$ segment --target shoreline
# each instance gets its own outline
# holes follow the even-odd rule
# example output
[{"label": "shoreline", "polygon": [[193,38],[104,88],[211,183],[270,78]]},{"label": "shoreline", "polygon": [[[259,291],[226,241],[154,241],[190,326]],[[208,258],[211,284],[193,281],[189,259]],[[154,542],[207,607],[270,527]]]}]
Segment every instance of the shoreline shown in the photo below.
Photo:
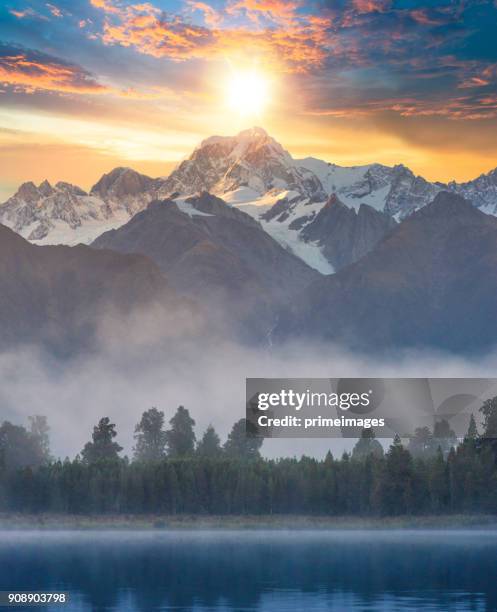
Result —
[{"label": "shoreline", "polygon": [[0,530],[47,530],[54,531],[77,530],[225,530],[350,530],[439,529],[473,529],[484,528],[490,530],[497,530],[497,516],[493,515],[410,516],[388,517],[342,517],[274,515],[252,516],[232,516],[160,515],[66,515],[50,514],[30,515],[11,513],[0,513]]}]

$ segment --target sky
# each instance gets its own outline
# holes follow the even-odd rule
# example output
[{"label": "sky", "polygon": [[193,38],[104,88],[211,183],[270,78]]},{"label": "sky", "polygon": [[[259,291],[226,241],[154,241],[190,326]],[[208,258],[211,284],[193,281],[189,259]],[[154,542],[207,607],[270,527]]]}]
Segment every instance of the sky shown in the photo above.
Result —
[{"label": "sky", "polygon": [[497,0],[151,0],[75,0],[31,1],[4,0],[0,9],[0,200],[9,196],[22,181],[66,180],[87,189],[104,173],[121,164],[155,176],[165,175],[203,139],[213,134],[232,135],[245,128],[260,124],[296,157],[315,156],[344,166],[377,162],[393,165],[401,162],[432,181],[468,180],[497,167]]}]

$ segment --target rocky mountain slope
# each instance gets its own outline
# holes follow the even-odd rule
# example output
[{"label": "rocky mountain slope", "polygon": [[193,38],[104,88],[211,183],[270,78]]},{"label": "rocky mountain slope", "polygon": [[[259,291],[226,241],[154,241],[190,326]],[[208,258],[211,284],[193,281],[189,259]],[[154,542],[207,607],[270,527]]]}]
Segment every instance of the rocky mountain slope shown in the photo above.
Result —
[{"label": "rocky mountain slope", "polygon": [[316,243],[320,248],[324,256],[333,266],[335,270],[339,270],[361,258],[371,250],[397,223],[392,217],[365,204],[361,205],[357,211],[346,206],[338,199],[336,195],[332,195],[314,218],[304,226],[301,232],[301,236],[304,241]]},{"label": "rocky mountain slope", "polygon": [[349,347],[377,351],[390,348],[430,346],[465,353],[491,348],[497,341],[497,326],[495,320],[497,309],[497,219],[483,213],[456,194],[441,191],[429,205],[416,212],[395,228],[368,254],[359,261],[338,273],[315,282],[282,314],[275,332],[276,339],[302,337],[341,342]]},{"label": "rocky mountain slope", "polygon": [[175,288],[183,294],[193,297],[226,320],[232,318],[234,324],[241,322],[253,337],[265,336],[273,324],[276,313],[280,306],[318,277],[318,273],[283,248],[266,233],[258,222],[245,213],[204,192],[200,196],[155,201],[120,228],[105,233],[93,243],[94,247],[111,249],[124,253],[142,253],[151,258],[162,270]]},{"label": "rocky mountain slope", "polygon": [[0,222],[36,244],[68,244],[89,243],[107,229],[121,225],[146,206],[153,196],[153,180],[128,168],[117,168],[110,173],[104,175],[92,189],[89,194],[80,188],[69,183],[59,182],[53,186],[46,180],[38,186],[31,182],[24,183],[12,197],[0,206]]},{"label": "rocky mountain slope", "polygon": [[[378,164],[349,167],[342,167],[313,158],[295,159],[277,142],[261,128],[252,128],[232,137],[212,137],[207,139],[165,179],[152,179],[126,168],[118,168],[103,176],[87,194],[77,187],[62,183],[52,186],[45,182],[37,187],[31,183],[24,184],[15,195],[0,207],[0,221],[37,244],[90,242],[103,232],[121,226],[153,200],[179,196],[186,197],[207,191],[253,216],[274,239],[309,265],[323,273],[328,274],[341,269],[369,250],[392,226],[390,219],[401,221],[433,200],[440,191],[446,190],[463,196],[484,212],[497,216],[497,170],[465,183],[430,183],[401,164],[391,167]],[[343,232],[353,243],[346,247],[338,229],[323,235],[332,227],[336,209],[331,216],[328,204],[332,195],[357,216],[341,212],[340,222]]]},{"label": "rocky mountain slope", "polygon": [[[106,250],[97,250],[81,245],[76,247],[60,246],[34,246],[8,228],[0,225],[0,318],[0,349],[26,344],[45,347],[58,354],[65,355],[92,348],[99,342],[121,340],[122,332],[126,329],[127,339],[134,333],[138,333],[140,316],[146,317],[148,325],[155,324],[154,337],[161,334],[173,336],[183,334],[196,325],[199,315],[198,309],[179,297],[156,265],[142,255],[124,255]],[[134,321],[134,330],[125,324],[129,318]]]},{"label": "rocky mountain slope", "polygon": [[181,163],[177,169],[163,182],[158,191],[158,197],[165,197],[175,193],[192,194],[207,191],[215,195],[224,196],[245,188],[256,194],[262,195],[273,190],[296,189],[310,195],[320,189],[320,184],[312,172],[296,167],[292,158],[287,151],[261,128],[253,128],[242,132],[234,137],[212,137],[202,142],[189,158]]}]

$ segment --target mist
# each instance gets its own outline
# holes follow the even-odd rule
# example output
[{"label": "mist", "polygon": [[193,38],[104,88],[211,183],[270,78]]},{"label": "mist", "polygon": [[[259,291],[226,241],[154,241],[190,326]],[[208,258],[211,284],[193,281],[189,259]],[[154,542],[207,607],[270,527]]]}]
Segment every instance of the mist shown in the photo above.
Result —
[{"label": "mist", "polygon": [[[134,428],[143,411],[153,406],[164,411],[168,422],[179,405],[184,405],[195,419],[197,437],[201,436],[208,425],[212,423],[224,441],[233,423],[245,415],[245,378],[416,377],[493,377],[497,363],[497,353],[470,360],[446,354],[424,351],[404,351],[385,357],[352,354],[340,347],[322,344],[290,343],[275,348],[247,347],[238,342],[209,338],[172,342],[170,338],[152,340],[151,326],[145,334],[131,333],[118,342],[103,334],[98,350],[62,361],[42,349],[30,347],[0,353],[0,421],[8,420],[25,425],[28,415],[40,414],[48,416],[51,431],[52,452],[56,457],[75,456],[90,438],[93,427],[101,417],[108,416],[116,423],[119,443],[124,447],[124,453],[132,454]],[[329,439],[270,439],[263,442],[262,453],[268,457],[309,455],[322,458],[329,449],[336,455],[351,448],[354,440]]]}]

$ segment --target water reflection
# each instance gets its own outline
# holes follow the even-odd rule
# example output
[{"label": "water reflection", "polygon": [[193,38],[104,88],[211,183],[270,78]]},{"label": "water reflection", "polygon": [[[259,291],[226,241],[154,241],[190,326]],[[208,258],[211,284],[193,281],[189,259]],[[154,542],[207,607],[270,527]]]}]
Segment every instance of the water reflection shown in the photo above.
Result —
[{"label": "water reflection", "polygon": [[497,533],[475,531],[417,532],[257,532],[84,532],[0,532],[0,590],[15,589],[30,591],[62,590],[71,592],[71,603],[60,610],[116,610],[133,612],[155,610],[232,612],[236,611],[279,612],[368,610],[497,610]]}]

